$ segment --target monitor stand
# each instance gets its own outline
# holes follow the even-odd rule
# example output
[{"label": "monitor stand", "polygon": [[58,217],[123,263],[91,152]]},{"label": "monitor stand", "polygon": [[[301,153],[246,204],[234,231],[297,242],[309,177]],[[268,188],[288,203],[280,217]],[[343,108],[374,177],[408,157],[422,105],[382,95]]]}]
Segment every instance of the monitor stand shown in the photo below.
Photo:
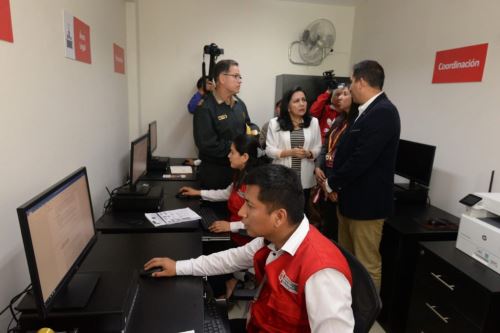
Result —
[{"label": "monitor stand", "polygon": [[402,183],[394,184],[394,199],[396,204],[418,204],[425,205],[427,201],[428,193],[428,188],[420,185],[414,182],[415,181],[410,181],[410,183]]},{"label": "monitor stand", "polygon": [[165,171],[166,169],[169,165],[169,161],[170,161],[169,157],[163,157],[153,156],[148,160],[147,167],[148,171]]},{"label": "monitor stand", "polygon": [[[55,304],[45,316],[41,316],[32,293],[27,293],[16,307],[22,313],[19,320],[22,331],[35,331],[42,327],[50,327],[57,331],[69,331],[73,332],[75,328],[79,328],[78,332],[125,332],[135,304],[139,290],[138,281],[138,275],[135,271],[130,274],[121,272],[100,271],[102,272],[87,272],[77,273],[69,287],[70,300],[58,295],[54,301],[58,303],[58,308],[54,310]],[[86,301],[74,300],[73,295],[77,294],[76,299],[86,299],[81,294],[88,294],[84,290],[91,294],[86,305],[80,306]],[[97,275],[99,279],[96,284],[92,283],[93,278],[88,275]]]},{"label": "monitor stand", "polygon": [[68,285],[63,289],[60,292],[54,302],[53,308],[56,310],[77,309],[81,309],[86,306],[95,288],[100,277],[100,273],[77,273],[72,278]]}]

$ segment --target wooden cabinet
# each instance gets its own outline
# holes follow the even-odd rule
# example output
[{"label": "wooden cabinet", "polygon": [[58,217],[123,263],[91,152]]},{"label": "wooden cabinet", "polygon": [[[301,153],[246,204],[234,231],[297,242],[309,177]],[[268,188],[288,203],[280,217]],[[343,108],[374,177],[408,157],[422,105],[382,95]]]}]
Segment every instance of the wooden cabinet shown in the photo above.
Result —
[{"label": "wooden cabinet", "polygon": [[421,242],[416,275],[406,332],[424,333],[437,332],[442,333],[449,332],[458,333],[462,332],[473,333],[500,333],[500,275],[455,248],[455,241],[446,242]]}]

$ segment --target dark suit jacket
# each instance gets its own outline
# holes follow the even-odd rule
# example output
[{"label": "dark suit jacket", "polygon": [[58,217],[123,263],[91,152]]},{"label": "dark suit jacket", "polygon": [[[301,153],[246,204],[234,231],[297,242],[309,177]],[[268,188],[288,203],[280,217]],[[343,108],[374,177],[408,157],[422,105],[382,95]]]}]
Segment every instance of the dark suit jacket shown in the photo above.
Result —
[{"label": "dark suit jacket", "polygon": [[354,219],[383,219],[391,215],[393,210],[393,188],[395,161],[400,133],[400,118],[396,108],[383,93],[375,99],[346,132],[341,139],[335,156],[332,175],[328,179],[329,186],[339,194],[339,208],[342,215]]}]

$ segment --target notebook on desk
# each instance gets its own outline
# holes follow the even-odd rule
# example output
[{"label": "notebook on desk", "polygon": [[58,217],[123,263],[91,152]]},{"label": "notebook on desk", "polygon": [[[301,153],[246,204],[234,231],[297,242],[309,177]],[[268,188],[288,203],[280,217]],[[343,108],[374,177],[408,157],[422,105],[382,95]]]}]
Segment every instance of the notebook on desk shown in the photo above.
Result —
[{"label": "notebook on desk", "polygon": [[196,174],[196,169],[191,166],[171,166],[166,169],[166,171],[163,175],[163,180],[188,180],[192,181],[197,179]]}]

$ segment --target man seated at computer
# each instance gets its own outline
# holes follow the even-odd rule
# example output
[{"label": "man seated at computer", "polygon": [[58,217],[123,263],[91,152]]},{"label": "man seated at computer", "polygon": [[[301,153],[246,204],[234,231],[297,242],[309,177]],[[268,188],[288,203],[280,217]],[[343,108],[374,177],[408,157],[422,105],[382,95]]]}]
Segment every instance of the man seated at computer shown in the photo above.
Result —
[{"label": "man seated at computer", "polygon": [[179,275],[192,275],[199,276],[224,274],[254,267],[259,285],[256,299],[253,303],[249,314],[250,319],[247,325],[248,332],[266,331],[301,332],[353,332],[354,319],[351,307],[351,274],[347,261],[336,246],[309,223],[304,214],[304,197],[300,180],[296,172],[282,165],[266,165],[252,170],[246,178],[247,190],[245,197],[245,203],[239,211],[249,235],[257,237],[246,245],[194,259],[175,261],[169,258],[153,258],[144,265],[145,270],[159,266],[163,271],[152,273],[153,277],[163,277]]}]

